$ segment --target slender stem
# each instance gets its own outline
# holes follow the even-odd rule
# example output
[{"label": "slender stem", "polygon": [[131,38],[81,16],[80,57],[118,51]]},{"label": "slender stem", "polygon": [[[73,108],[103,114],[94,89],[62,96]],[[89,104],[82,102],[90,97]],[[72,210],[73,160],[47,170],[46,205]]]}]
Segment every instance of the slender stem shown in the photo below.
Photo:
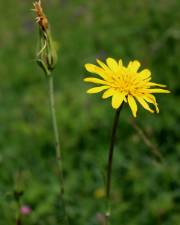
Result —
[{"label": "slender stem", "polygon": [[18,210],[16,220],[16,225],[22,225],[21,216],[21,211],[20,213],[21,206],[20,199],[19,201],[18,199],[17,204],[18,208],[17,206]]},{"label": "slender stem", "polygon": [[106,219],[106,223],[104,224],[108,225],[109,223],[109,218],[111,214],[110,199],[111,189],[111,185],[112,169],[113,155],[114,151],[114,147],[115,143],[116,135],[118,124],[120,112],[122,108],[122,104],[116,111],[114,119],[113,124],[112,130],[110,143],[109,150],[108,160],[107,175],[106,192],[107,204]]},{"label": "slender stem", "polygon": [[142,129],[140,126],[138,126],[134,119],[131,122],[131,123],[133,127],[137,132],[137,133],[151,151],[154,156],[156,157],[157,161],[157,162],[162,163],[163,163],[163,157],[155,144],[152,143],[146,134]]},{"label": "slender stem", "polygon": [[21,209],[21,200],[23,195],[22,182],[22,175],[20,171],[16,173],[15,178],[15,182],[14,197],[17,207],[16,220],[16,225],[22,225]]},{"label": "slender stem", "polygon": [[64,194],[64,182],[62,170],[62,164],[61,151],[59,135],[59,132],[57,124],[56,112],[55,108],[54,93],[54,86],[53,77],[52,75],[48,76],[49,82],[49,89],[50,107],[52,119],[53,130],[54,130],[55,141],[56,159],[58,163],[59,177],[61,184],[60,188],[61,194]]},{"label": "slender stem", "polygon": [[56,112],[55,106],[54,93],[54,84],[53,77],[51,74],[46,77],[48,77],[49,89],[49,95],[50,107],[52,119],[52,123],[54,132],[55,142],[56,158],[58,166],[58,170],[60,185],[61,200],[63,201],[64,208],[65,214],[66,224],[70,224],[69,223],[67,215],[66,204],[64,198],[64,184],[63,169],[62,160],[61,149],[60,145],[59,132],[57,123]]}]

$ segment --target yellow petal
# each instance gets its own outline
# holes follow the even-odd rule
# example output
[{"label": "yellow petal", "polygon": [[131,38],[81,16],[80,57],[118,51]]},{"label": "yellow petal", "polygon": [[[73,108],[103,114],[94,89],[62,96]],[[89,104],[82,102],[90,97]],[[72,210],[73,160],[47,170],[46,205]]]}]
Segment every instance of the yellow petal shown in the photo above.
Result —
[{"label": "yellow petal", "polygon": [[142,70],[139,74],[138,72],[138,78],[142,80],[146,79],[150,77],[151,77],[151,73],[150,70],[146,69]]},{"label": "yellow petal", "polygon": [[118,71],[119,67],[117,61],[115,59],[111,58],[107,58],[106,62],[107,62],[108,67],[114,72]]},{"label": "yellow petal", "polygon": [[128,102],[132,112],[133,116],[136,117],[137,109],[137,105],[135,100],[133,96],[129,95],[128,96]]},{"label": "yellow petal", "polygon": [[91,77],[88,77],[83,80],[86,82],[87,82],[99,84],[106,84],[107,86],[108,82],[100,79]]},{"label": "yellow petal", "polygon": [[108,86],[101,86],[99,87],[95,87],[88,90],[87,93],[91,94],[98,93],[110,87]]},{"label": "yellow petal", "polygon": [[95,65],[91,64],[85,64],[85,67],[87,71],[93,73],[97,74],[103,78],[106,79],[107,77],[107,75],[105,71],[101,68]]},{"label": "yellow petal", "polygon": [[141,65],[139,61],[135,60],[134,61],[129,63],[128,68],[131,72],[137,72]]},{"label": "yellow petal", "polygon": [[108,88],[110,89],[106,90],[102,96],[103,99],[105,99],[109,97],[110,97],[115,94],[115,89],[113,88]]},{"label": "yellow petal", "polygon": [[159,89],[147,89],[146,92],[149,93],[170,93],[170,91],[169,90]]},{"label": "yellow petal", "polygon": [[143,98],[148,102],[151,103],[155,106],[157,114],[158,112],[159,114],[159,110],[158,105],[156,101],[156,98],[151,94],[146,94],[142,96],[144,97]]},{"label": "yellow petal", "polygon": [[144,98],[139,96],[135,96],[138,101],[144,108],[152,113],[154,113],[154,110],[152,110],[144,99]]},{"label": "yellow petal", "polygon": [[125,95],[124,101],[127,103],[127,97]]},{"label": "yellow petal", "polygon": [[128,64],[127,69],[129,69],[131,67],[132,63],[132,62],[131,60]]},{"label": "yellow petal", "polygon": [[148,82],[147,85],[152,86],[165,87],[167,86],[165,85],[152,82]]},{"label": "yellow petal", "polygon": [[125,96],[125,93],[118,92],[116,91],[112,97],[112,107],[115,109],[119,108],[123,101]]},{"label": "yellow petal", "polygon": [[100,60],[98,59],[96,59],[97,63],[105,70],[110,71],[110,70],[107,65]]},{"label": "yellow petal", "polygon": [[119,66],[122,67],[123,67],[123,63],[121,58],[119,61]]}]

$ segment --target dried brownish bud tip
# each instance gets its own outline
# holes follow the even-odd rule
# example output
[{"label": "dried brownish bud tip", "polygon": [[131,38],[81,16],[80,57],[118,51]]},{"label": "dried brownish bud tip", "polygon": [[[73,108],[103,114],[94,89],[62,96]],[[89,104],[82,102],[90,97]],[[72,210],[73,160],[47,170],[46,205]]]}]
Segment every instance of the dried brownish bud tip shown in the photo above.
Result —
[{"label": "dried brownish bud tip", "polygon": [[37,1],[33,3],[34,8],[33,11],[35,11],[37,16],[36,19],[36,21],[43,30],[46,30],[48,27],[48,20],[43,11],[43,9],[41,5],[41,0]]}]

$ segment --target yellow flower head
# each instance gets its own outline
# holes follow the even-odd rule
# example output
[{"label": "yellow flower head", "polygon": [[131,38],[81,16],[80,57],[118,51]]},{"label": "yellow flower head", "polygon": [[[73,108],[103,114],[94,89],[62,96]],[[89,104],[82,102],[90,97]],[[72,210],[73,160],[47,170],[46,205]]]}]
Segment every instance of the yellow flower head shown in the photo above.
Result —
[{"label": "yellow flower head", "polygon": [[103,198],[105,195],[105,191],[103,187],[101,187],[97,188],[94,192],[95,199],[96,198]]},{"label": "yellow flower head", "polygon": [[[87,71],[93,73],[97,74],[100,78],[92,77],[88,77],[83,80],[86,82],[95,83],[101,86],[93,87],[86,92],[90,94],[98,93],[104,91],[102,98],[105,99],[112,96],[112,107],[115,109],[119,108],[123,102],[128,103],[131,109],[133,116],[136,117],[137,111],[137,106],[136,101],[138,101],[144,108],[152,113],[156,112],[159,113],[158,105],[154,96],[153,93],[170,93],[170,91],[160,88],[155,87],[161,87],[165,88],[167,86],[151,82],[151,74],[150,70],[146,69],[139,72],[137,71],[140,67],[140,62],[136,60],[130,61],[127,67],[123,65],[122,60],[117,61],[112,58],[107,58],[106,64],[97,59],[98,66],[91,64],[86,64],[85,67]],[[150,108],[148,104],[149,102],[155,106],[155,110]]]}]

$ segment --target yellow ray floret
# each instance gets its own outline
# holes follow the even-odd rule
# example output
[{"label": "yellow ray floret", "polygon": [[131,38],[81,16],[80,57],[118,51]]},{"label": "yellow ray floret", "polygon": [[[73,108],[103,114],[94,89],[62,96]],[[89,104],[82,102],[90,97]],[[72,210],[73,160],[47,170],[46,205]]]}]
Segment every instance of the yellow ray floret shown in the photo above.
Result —
[{"label": "yellow ray floret", "polygon": [[[165,89],[166,85],[159,84],[157,83],[151,82],[151,74],[150,70],[146,69],[139,72],[138,71],[141,65],[139,61],[135,60],[129,62],[128,67],[124,66],[122,60],[117,61],[112,58],[107,58],[105,63],[97,59],[98,66],[91,64],[86,64],[85,67],[88,72],[99,75],[96,77],[88,77],[84,79],[84,81],[100,85],[89,89],[87,93],[91,94],[98,93],[104,91],[102,98],[104,99],[112,97],[112,107],[115,109],[119,108],[123,102],[128,103],[132,112],[133,116],[136,117],[138,107],[136,101],[145,109],[152,113],[156,112],[159,113],[158,103],[157,105],[156,99],[153,93],[170,93],[170,91]],[[151,109],[148,103],[153,104],[155,109]]]}]

